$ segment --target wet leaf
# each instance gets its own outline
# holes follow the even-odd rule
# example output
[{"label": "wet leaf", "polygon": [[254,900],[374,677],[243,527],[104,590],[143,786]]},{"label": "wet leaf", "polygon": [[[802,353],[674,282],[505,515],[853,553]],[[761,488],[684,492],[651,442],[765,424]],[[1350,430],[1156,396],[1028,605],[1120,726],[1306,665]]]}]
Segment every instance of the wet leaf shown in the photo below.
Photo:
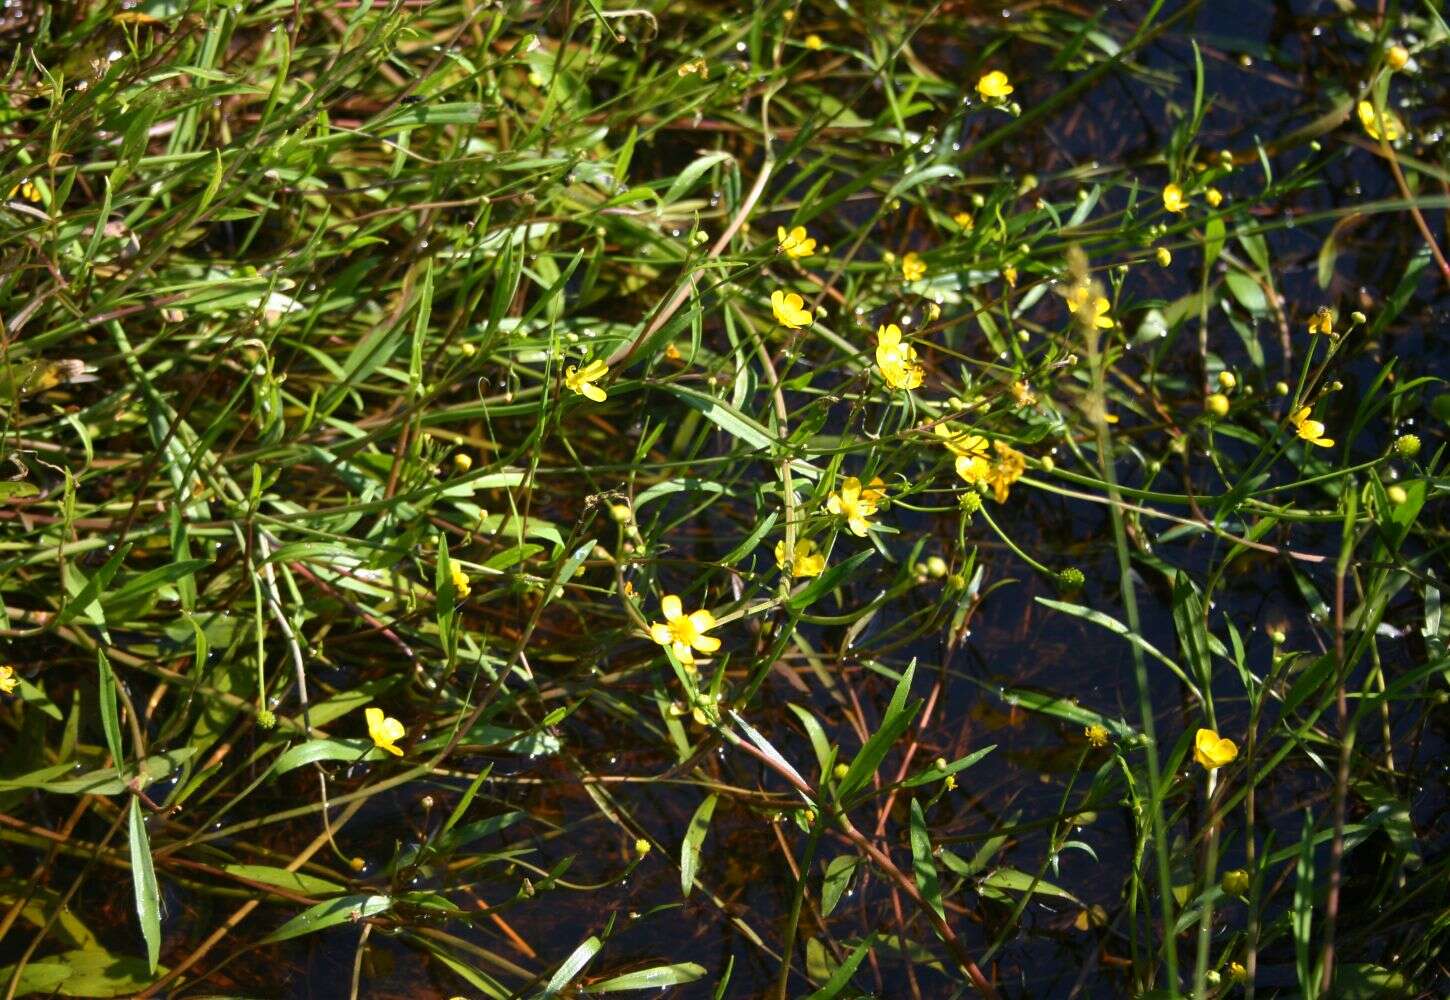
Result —
[{"label": "wet leaf", "polygon": [[718,798],[717,794],[711,793],[700,803],[691,819],[682,844],[680,861],[682,895],[689,896],[699,867],[701,846],[708,832],[711,820]]},{"label": "wet leaf", "polygon": [[708,972],[703,966],[690,962],[682,962],[623,974],[582,988],[582,993],[610,993],[636,990],[657,989],[694,982],[704,977]]},{"label": "wet leaf", "polygon": [[318,932],[338,925],[355,923],[363,919],[390,911],[393,901],[386,895],[351,895],[317,904],[294,917],[261,940],[265,943],[275,943]]},{"label": "wet leaf", "polygon": [[919,800],[912,799],[910,809],[910,841],[912,853],[914,879],[922,896],[939,916],[945,919],[938,877],[932,858],[931,845],[925,818]]},{"label": "wet leaf", "polygon": [[139,798],[133,796],[130,802],[128,830],[132,876],[136,907],[146,948],[149,970],[153,972],[157,969],[161,939],[160,922],[160,900],[145,820]]}]

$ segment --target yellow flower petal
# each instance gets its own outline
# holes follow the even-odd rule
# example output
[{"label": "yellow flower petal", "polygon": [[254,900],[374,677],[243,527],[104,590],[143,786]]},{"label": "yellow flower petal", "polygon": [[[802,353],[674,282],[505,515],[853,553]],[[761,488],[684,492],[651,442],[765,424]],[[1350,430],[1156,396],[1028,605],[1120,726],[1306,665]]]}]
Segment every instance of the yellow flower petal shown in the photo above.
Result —
[{"label": "yellow flower petal", "polygon": [[1213,770],[1231,763],[1237,757],[1238,749],[1233,740],[1221,736],[1213,730],[1201,727],[1195,734],[1194,760],[1208,770]]}]

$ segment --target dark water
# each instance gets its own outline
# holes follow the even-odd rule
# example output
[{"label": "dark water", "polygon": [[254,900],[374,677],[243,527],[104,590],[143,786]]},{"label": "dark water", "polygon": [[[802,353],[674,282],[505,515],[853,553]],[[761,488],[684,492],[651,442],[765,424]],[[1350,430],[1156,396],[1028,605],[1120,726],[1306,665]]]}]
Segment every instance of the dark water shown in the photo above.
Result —
[{"label": "dark water", "polygon": [[[721,784],[775,793],[754,809],[721,797],[700,865],[719,904],[698,889],[682,904],[676,867],[650,857],[621,882],[631,843],[604,820],[571,766],[556,756],[499,755],[459,763],[495,766],[476,813],[522,808],[553,823],[521,822],[487,844],[492,850],[527,849],[527,864],[545,870],[568,860],[568,882],[614,884],[585,893],[558,888],[515,903],[503,860],[472,873],[424,873],[420,886],[453,886],[466,877],[536,954],[528,955],[483,916],[437,925],[530,969],[550,968],[613,917],[618,921],[599,966],[615,972],[673,961],[698,962],[709,975],[668,995],[707,998],[730,967],[729,996],[758,996],[774,984],[779,965],[743,935],[733,916],[776,947],[795,883],[766,812],[790,802],[785,784],[740,753],[712,753],[707,769]],[[1005,688],[1047,691],[1112,717],[1137,721],[1137,694],[1127,645],[1109,633],[1035,603],[1059,595],[977,526],[986,581],[1017,580],[988,597],[971,618],[969,637],[950,654],[939,632],[892,650],[892,661],[918,658],[918,695],[941,683],[940,700],[921,738],[915,766],[996,743],[997,750],[929,811],[932,833],[967,858],[1004,823],[1023,826],[997,860],[1032,873],[1040,863],[1081,743],[1079,729],[1012,705]],[[1330,3],[1209,2],[1148,51],[1143,63],[1180,81],[1169,90],[1120,75],[1108,77],[1074,106],[968,166],[979,175],[1002,168],[1047,177],[1091,161],[1141,164],[1145,187],[1160,188],[1163,169],[1153,164],[1170,132],[1169,104],[1183,106],[1197,40],[1213,105],[1201,138],[1204,147],[1243,150],[1306,123],[1357,68],[1362,48],[1343,44],[1344,20]],[[1008,996],[1124,996],[1124,971],[1103,959],[1128,954],[1122,925],[1085,932],[1072,925],[1080,907],[1053,899],[1029,904],[990,969]],[[1329,289],[1316,284],[1316,257],[1331,223],[1311,222],[1267,234],[1280,291],[1301,315],[1326,300],[1369,309],[1399,278],[1420,240],[1401,216],[1369,217],[1345,237]],[[641,739],[611,710],[592,698],[555,728],[571,755],[595,775],[631,776],[606,788],[663,846],[677,847],[701,793],[695,786],[649,780],[678,763]],[[1008,533],[1029,551],[1084,570],[1088,583],[1076,601],[1121,617],[1116,560],[1106,508],[1019,488],[1010,507],[994,508]],[[243,955],[218,979],[236,994],[320,998],[347,995],[358,932],[346,927]],[[1214,611],[1239,625],[1252,663],[1268,661],[1270,626],[1286,631],[1288,648],[1312,649],[1316,637],[1300,589],[1278,561],[1241,561]],[[1399,358],[1401,375],[1446,374],[1450,299],[1429,269],[1399,319],[1341,375],[1352,402],[1386,359]],[[379,873],[398,844],[412,844],[449,809],[461,783],[439,779],[377,797],[346,827],[339,841]],[[1097,854],[1068,850],[1048,879],[1115,914],[1131,864],[1132,817],[1105,807],[1074,833]],[[1445,718],[1421,730],[1417,705],[1390,721],[1396,749],[1414,748],[1421,766],[1405,798],[1427,862],[1450,849],[1444,770]],[[803,691],[772,674],[748,720],[810,775],[815,771],[809,745],[786,704],[805,706],[849,753],[859,744],[847,706],[814,681]],[[371,936],[362,995],[375,998],[477,995],[408,942]],[[1394,196],[1391,176],[1367,155],[1346,155],[1324,172],[1320,186],[1264,211],[1268,223]],[[1280,767],[1260,788],[1261,834],[1293,841],[1304,811],[1325,811],[1329,780],[1302,764]],[[892,693],[891,681],[834,652],[845,638],[839,626],[809,626],[805,633],[874,726]],[[869,878],[844,899],[828,927],[847,947],[867,931],[895,934],[888,886]],[[187,938],[218,924],[234,905],[170,886],[167,939]],[[1019,41],[1002,53],[1027,108],[1058,85],[1044,51]],[[728,550],[749,527],[717,508],[675,532],[697,555]],[[1176,650],[1169,591],[1161,579],[1140,578],[1144,638],[1162,650]],[[81,904],[114,916],[114,948],[134,949],[127,884],[94,879]],[[1150,669],[1160,739],[1169,746],[1193,719],[1171,675]],[[868,648],[890,628],[935,603],[940,591],[932,583],[886,606],[856,643]],[[951,918],[971,953],[984,950],[1007,920],[1008,908],[985,904]],[[1200,572],[1223,555],[1223,543],[1196,533],[1155,549],[1169,564]],[[1194,289],[1193,271],[1135,269],[1129,295],[1172,299]],[[311,775],[302,771],[253,795],[248,810],[260,815],[312,796]],[[638,656],[578,633],[557,648],[606,673]],[[856,979],[884,997],[907,997],[906,965],[882,947],[880,967],[865,966]],[[922,556],[951,551],[957,520],[896,513],[892,519],[907,534],[933,537]],[[244,835],[288,857],[317,832],[311,819]],[[1260,986],[1293,988],[1293,954],[1280,947],[1261,958]],[[1187,336],[1157,359],[1162,371],[1197,380],[1196,346]],[[1385,641],[1381,649],[1388,674],[1422,661],[1423,651],[1412,636]],[[1243,729],[1244,709],[1238,681],[1226,676],[1217,700],[1225,730]],[[962,56],[928,28],[919,47],[928,63],[948,72]],[[586,671],[548,664],[542,670],[574,697],[592,689]],[[919,962],[914,969],[923,996],[948,996],[953,980]],[[1104,4],[1107,26],[1136,25],[1146,3]],[[1297,548],[1332,553],[1338,528],[1296,533]],[[852,583],[852,596],[864,604],[890,579],[887,566]],[[1256,169],[1244,169],[1223,185],[1229,196],[1251,197],[1262,180]],[[1212,344],[1230,363],[1246,364],[1241,347],[1227,330]],[[1388,617],[1399,628],[1414,625],[1420,611],[1405,595]],[[1388,935],[1359,942],[1361,959],[1385,962]],[[1169,471],[1155,486],[1170,493],[1204,485]],[[294,911],[264,908],[250,919],[259,927],[274,927]],[[1089,755],[1073,804],[1106,758]],[[1243,843],[1228,841],[1219,868],[1239,865]],[[685,133],[667,154],[688,159],[697,139]],[[826,836],[815,864],[849,850]],[[1302,149],[1270,159],[1277,172],[1291,169]],[[804,837],[781,819],[797,860]],[[821,933],[809,913],[801,922],[801,941]],[[912,939],[935,943],[920,921],[908,925]],[[1377,753],[1378,726],[1366,726],[1361,740]],[[1242,909],[1227,905],[1224,919],[1241,924]],[[1324,591],[1328,568],[1308,570]],[[804,996],[806,982],[795,977],[788,992]],[[1277,365],[1272,331],[1262,341]],[[643,701],[645,678],[628,692]]]}]

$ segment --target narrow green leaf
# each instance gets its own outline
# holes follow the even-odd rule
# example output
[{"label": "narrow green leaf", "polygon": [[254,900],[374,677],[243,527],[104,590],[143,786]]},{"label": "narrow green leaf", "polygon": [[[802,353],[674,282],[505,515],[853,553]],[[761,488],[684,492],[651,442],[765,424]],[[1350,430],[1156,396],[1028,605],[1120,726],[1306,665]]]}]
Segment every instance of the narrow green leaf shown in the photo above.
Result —
[{"label": "narrow green leaf", "polygon": [[104,651],[98,648],[97,652],[99,685],[98,698],[103,731],[113,763],[119,769],[124,767],[124,760],[118,714],[118,707],[115,677]]},{"label": "narrow green leaf", "polygon": [[914,879],[922,896],[938,915],[945,919],[938,877],[932,857],[930,840],[923,812],[919,800],[912,799],[910,809],[910,842],[912,854]]},{"label": "narrow green leaf", "polygon": [[387,760],[391,756],[367,740],[357,739],[346,740],[330,739],[317,739],[293,746],[278,757],[274,765],[275,773],[280,774],[311,763],[330,760],[345,760],[351,762]]},{"label": "narrow green leaf", "polygon": [[849,984],[852,977],[875,944],[875,936],[874,932],[858,944],[851,954],[832,974],[825,984],[820,989],[809,995],[808,1000],[832,1000],[843,992]]},{"label": "narrow green leaf", "polygon": [[943,780],[946,776],[957,773],[971,767],[997,748],[995,744],[980,749],[964,757],[950,763],[944,768],[933,766],[915,775],[910,776],[901,783],[901,787],[910,788]]},{"label": "narrow green leaf", "polygon": [[247,880],[277,887],[293,893],[316,896],[324,896],[338,894],[344,891],[344,887],[336,883],[300,872],[295,872],[272,866],[237,864],[222,865],[223,870]]},{"label": "narrow green leaf", "polygon": [[703,978],[708,972],[703,966],[688,961],[675,964],[650,968],[623,974],[591,985],[580,992],[589,993],[610,993],[637,990],[656,989],[693,982]]},{"label": "narrow green leaf", "polygon": [[161,942],[159,893],[152,860],[145,820],[139,797],[132,796],[129,810],[129,840],[132,877],[137,911],[146,948],[149,969],[154,973],[157,969]]},{"label": "narrow green leaf", "polygon": [[847,801],[858,791],[865,786],[891,747],[904,732],[920,707],[919,699],[908,706],[907,702],[916,665],[914,659],[899,681],[879,728],[868,740],[854,759],[837,787],[838,801]]},{"label": "narrow green leaf", "polygon": [[602,947],[602,943],[598,937],[590,936],[571,953],[553,974],[540,997],[547,998],[557,996],[580,974]]},{"label": "narrow green leaf", "polygon": [[711,793],[700,803],[689,824],[682,844],[680,862],[682,895],[689,897],[698,869],[701,847],[708,832],[711,820],[718,798],[717,794]]},{"label": "narrow green leaf", "polygon": [[392,899],[382,895],[351,895],[316,904],[289,920],[276,930],[262,939],[261,944],[275,943],[306,935],[345,923],[354,923],[361,919],[386,912],[392,907]]},{"label": "narrow green leaf", "polygon": [[824,876],[822,888],[822,913],[827,916],[835,909],[850,884],[853,875],[861,860],[856,855],[840,855],[832,860],[828,865]]}]

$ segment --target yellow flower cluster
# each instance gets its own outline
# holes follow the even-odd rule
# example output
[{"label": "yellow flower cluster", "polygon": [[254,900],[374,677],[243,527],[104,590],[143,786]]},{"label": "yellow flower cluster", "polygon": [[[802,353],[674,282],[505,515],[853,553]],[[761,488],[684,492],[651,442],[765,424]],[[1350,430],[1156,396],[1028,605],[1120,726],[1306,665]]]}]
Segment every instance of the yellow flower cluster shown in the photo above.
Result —
[{"label": "yellow flower cluster", "polygon": [[1334,314],[1327,306],[1320,306],[1310,320],[1307,328],[1311,334],[1320,334],[1332,337],[1336,336],[1334,329]]},{"label": "yellow flower cluster", "polygon": [[1109,314],[1111,306],[1107,298],[1101,295],[1095,295],[1089,284],[1083,283],[1073,287],[1067,295],[1067,304],[1070,311],[1081,320],[1100,329],[1111,329],[1115,323]]},{"label": "yellow flower cluster", "polygon": [[594,359],[580,369],[570,365],[565,371],[565,384],[571,390],[595,402],[604,402],[607,397],[606,392],[594,384],[607,374],[608,368],[602,360]]},{"label": "yellow flower cluster", "polygon": [[921,279],[926,275],[927,269],[926,265],[918,253],[913,251],[905,254],[901,261],[901,267],[903,279],[908,282],[913,282]]},{"label": "yellow flower cluster", "polygon": [[471,592],[471,586],[468,576],[456,565],[450,565],[450,572],[451,581],[458,600],[465,600]]},{"label": "yellow flower cluster", "polygon": [[983,74],[977,82],[976,87],[978,94],[982,99],[991,101],[1002,100],[1014,92],[1014,88],[1006,74],[999,70],[993,70]]},{"label": "yellow flower cluster", "polygon": [[387,716],[380,708],[370,707],[365,710],[365,717],[369,736],[377,747],[397,756],[402,756],[404,751],[395,744],[406,734],[405,728],[399,720]]},{"label": "yellow flower cluster", "polygon": [[795,259],[812,256],[816,251],[817,241],[809,236],[805,226],[797,226],[788,231],[783,227],[777,227],[777,237],[778,249],[789,257]]},{"label": "yellow flower cluster", "polygon": [[676,595],[667,595],[661,599],[661,609],[666,621],[651,623],[650,628],[651,639],[662,646],[671,648],[682,665],[694,665],[693,652],[712,653],[718,650],[721,644],[720,639],[704,634],[716,626],[716,620],[710,611],[703,609],[688,614],[684,613],[681,599]]},{"label": "yellow flower cluster", "polygon": [[902,331],[895,323],[878,327],[878,342],[876,350],[876,360],[883,378],[892,390],[908,390],[917,388],[922,384],[923,370],[913,346],[902,341]]},{"label": "yellow flower cluster", "polygon": [[784,540],[777,543],[774,550],[777,564],[782,570],[788,570],[793,577],[817,577],[826,567],[826,556],[820,552],[816,543],[808,539],[799,539],[795,543],[792,551],[788,555]]},{"label": "yellow flower cluster", "polygon": [[792,292],[788,293],[778,289],[771,294],[770,300],[774,317],[782,325],[791,329],[799,329],[810,325],[813,319],[811,311],[805,308],[803,299],[799,294]]},{"label": "yellow flower cluster", "polygon": [[1200,728],[1195,734],[1194,760],[1207,770],[1211,771],[1226,765],[1236,759],[1238,752],[1237,746],[1233,740],[1220,735],[1212,729]]},{"label": "yellow flower cluster", "polygon": [[981,435],[953,431],[944,424],[936,424],[935,431],[945,446],[956,456],[955,467],[958,476],[970,486],[979,489],[991,488],[995,501],[1002,503],[1007,500],[1011,486],[1019,480],[1026,470],[1026,457],[1002,440],[990,441]]},{"label": "yellow flower cluster", "polygon": [[1321,421],[1310,419],[1311,407],[1305,406],[1295,411],[1289,418],[1298,438],[1316,446],[1328,448],[1334,445],[1334,440],[1325,436],[1326,427]]},{"label": "yellow flower cluster", "polygon": [[1403,123],[1393,111],[1386,109],[1379,113],[1370,101],[1360,100],[1357,105],[1357,114],[1364,131],[1373,139],[1377,141],[1381,139],[1392,143],[1404,137],[1405,129]]},{"label": "yellow flower cluster", "polygon": [[871,528],[869,520],[877,511],[879,502],[884,498],[884,482],[878,477],[873,479],[870,485],[864,488],[856,476],[844,478],[839,490],[828,497],[826,508],[831,514],[845,518],[850,531],[857,536],[865,536]]}]

